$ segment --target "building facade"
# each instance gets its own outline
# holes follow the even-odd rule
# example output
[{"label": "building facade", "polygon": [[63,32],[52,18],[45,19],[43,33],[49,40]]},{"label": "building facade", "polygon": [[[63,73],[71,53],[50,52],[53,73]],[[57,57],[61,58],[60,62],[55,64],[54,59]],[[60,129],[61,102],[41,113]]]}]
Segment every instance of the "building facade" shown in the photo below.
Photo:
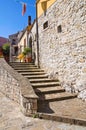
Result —
[{"label": "building facade", "polygon": [[23,31],[23,32],[20,38],[19,37],[18,46],[18,52],[19,54],[23,52],[24,50],[24,48],[28,46],[28,33],[27,26]]},{"label": "building facade", "polygon": [[38,59],[37,50],[38,52],[37,47],[37,41],[36,36],[37,38],[36,31],[36,20],[33,21],[35,22],[33,22],[31,30],[29,31],[28,38],[29,45],[32,49],[32,61],[36,64],[34,65],[38,65]]},{"label": "building facade", "polygon": [[11,35],[9,35],[10,47],[10,62],[14,62],[15,61],[17,56],[18,56],[18,36],[19,32]]},{"label": "building facade", "polygon": [[38,30],[39,50],[39,56],[40,66],[45,69],[51,78],[58,78],[61,82],[63,87],[68,91],[80,92],[79,94],[79,98],[81,98],[86,99],[86,28],[86,0],[41,0],[37,0],[37,6],[38,26]]}]

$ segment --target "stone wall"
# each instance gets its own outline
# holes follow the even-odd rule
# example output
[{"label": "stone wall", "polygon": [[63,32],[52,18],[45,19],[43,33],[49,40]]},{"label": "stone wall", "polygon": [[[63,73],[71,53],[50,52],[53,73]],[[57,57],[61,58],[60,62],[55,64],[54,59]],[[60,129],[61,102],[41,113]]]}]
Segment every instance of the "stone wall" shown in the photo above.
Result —
[{"label": "stone wall", "polygon": [[37,112],[37,95],[35,95],[34,91],[31,85],[30,84],[29,80],[25,78],[20,74],[15,71],[14,70],[14,69],[9,66],[3,58],[0,58],[0,91],[3,93],[12,100],[13,100],[21,105],[20,106],[20,107],[25,115],[27,115]]},{"label": "stone wall", "polygon": [[[40,66],[46,70],[50,76],[50,77],[54,78],[58,77],[61,82],[63,87],[68,91],[80,92],[78,97],[84,99],[82,100],[86,99],[86,28],[86,0],[57,0],[47,11],[38,18],[39,36],[39,48]],[[44,25],[48,20],[48,27],[44,29]]]}]

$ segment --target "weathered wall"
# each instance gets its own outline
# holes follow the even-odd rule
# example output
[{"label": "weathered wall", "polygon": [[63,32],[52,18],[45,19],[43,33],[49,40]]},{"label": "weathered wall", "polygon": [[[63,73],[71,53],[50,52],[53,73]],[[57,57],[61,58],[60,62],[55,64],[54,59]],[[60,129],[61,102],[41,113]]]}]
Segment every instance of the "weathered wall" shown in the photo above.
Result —
[{"label": "weathered wall", "polygon": [[[62,86],[66,88],[67,91],[74,91],[79,92],[77,91],[82,91],[79,95],[80,98],[86,99],[86,28],[86,0],[58,0],[47,10],[45,16],[44,14],[40,16],[38,20],[39,34],[39,40],[40,66],[46,70],[49,74],[49,75],[53,75],[53,77],[58,77],[62,83]],[[43,29],[43,25],[47,20],[48,22],[48,27],[45,29]],[[58,31],[58,27],[60,24],[62,28],[62,32],[59,33]]]},{"label": "weathered wall", "polygon": [[27,115],[33,113],[37,111],[37,96],[35,94],[33,89],[30,84],[29,80],[25,78],[21,75],[15,71],[14,72],[13,68],[10,67],[3,58],[0,58],[0,91],[3,93],[12,100],[13,100],[18,103],[19,103],[21,108],[24,113],[25,114]]}]

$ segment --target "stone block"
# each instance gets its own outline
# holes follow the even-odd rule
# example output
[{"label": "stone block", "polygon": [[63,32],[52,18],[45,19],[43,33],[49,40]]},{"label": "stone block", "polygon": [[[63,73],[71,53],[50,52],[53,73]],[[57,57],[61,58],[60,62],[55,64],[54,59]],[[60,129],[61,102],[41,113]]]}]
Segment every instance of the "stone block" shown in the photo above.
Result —
[{"label": "stone block", "polygon": [[82,58],[80,59],[79,60],[80,63],[84,63],[85,61],[86,60]]},{"label": "stone block", "polygon": [[36,114],[37,110],[37,99],[31,98],[33,99],[29,98],[26,98],[22,97],[22,102],[21,103],[23,108],[24,106],[24,111],[25,115],[32,114],[35,112]]},{"label": "stone block", "polygon": [[86,73],[86,68],[84,68],[82,72],[85,73]]}]

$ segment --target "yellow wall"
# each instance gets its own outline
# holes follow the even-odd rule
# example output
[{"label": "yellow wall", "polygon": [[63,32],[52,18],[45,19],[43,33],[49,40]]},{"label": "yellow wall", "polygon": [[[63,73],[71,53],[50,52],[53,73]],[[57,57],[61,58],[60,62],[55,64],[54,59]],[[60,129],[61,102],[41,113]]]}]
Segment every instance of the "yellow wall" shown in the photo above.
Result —
[{"label": "yellow wall", "polygon": [[37,11],[38,17],[44,13],[44,11],[48,9],[56,0],[37,0]]}]

